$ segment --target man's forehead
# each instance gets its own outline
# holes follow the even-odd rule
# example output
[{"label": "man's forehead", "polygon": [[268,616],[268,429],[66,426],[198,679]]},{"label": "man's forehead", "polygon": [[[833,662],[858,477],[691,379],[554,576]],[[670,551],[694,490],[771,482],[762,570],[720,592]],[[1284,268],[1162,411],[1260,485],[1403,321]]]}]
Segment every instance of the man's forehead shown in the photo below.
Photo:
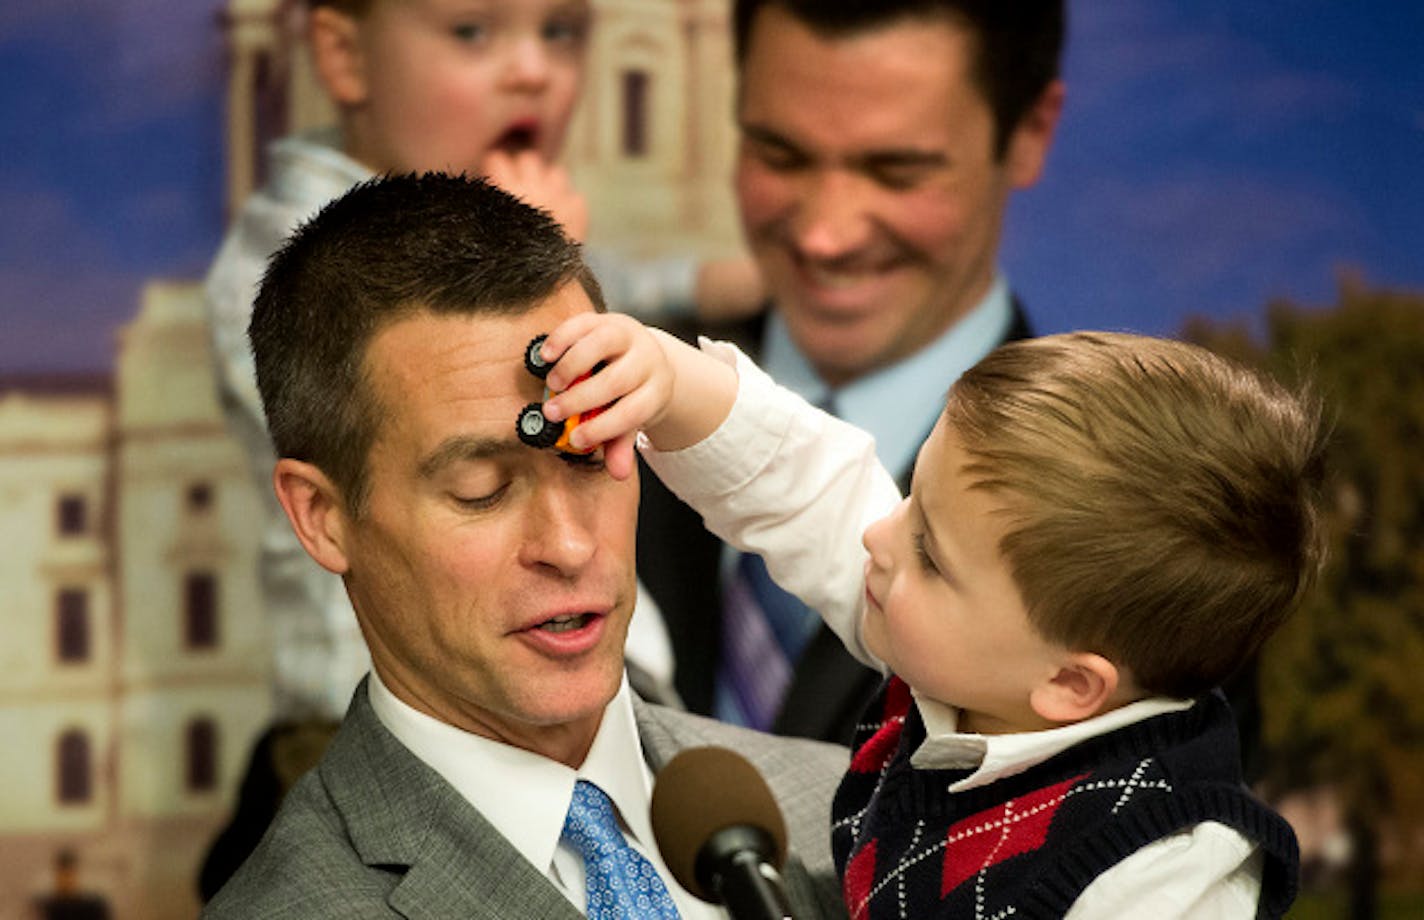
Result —
[{"label": "man's forehead", "polygon": [[511,368],[521,362],[523,328],[530,325],[527,315],[482,313],[438,313],[423,309],[417,309],[382,326],[372,338],[366,354],[367,369],[379,380],[384,378],[398,386],[406,386],[434,375],[459,372],[504,377]]},{"label": "man's forehead", "polygon": [[788,47],[793,45],[833,52],[858,46],[870,48],[882,43],[902,43],[913,40],[916,44],[950,42],[962,51],[966,63],[971,63],[978,50],[980,36],[965,17],[951,10],[908,11],[863,25],[840,28],[829,28],[806,22],[779,4],[772,3],[762,7],[753,18],[746,36],[745,51],[739,64],[741,68],[759,52],[768,59],[782,59]]},{"label": "man's forehead", "polygon": [[744,132],[780,134],[783,140],[841,150],[897,149],[936,143],[943,130],[957,120],[956,107],[988,105],[969,76],[962,30],[944,23],[940,30],[926,34],[893,26],[845,37],[825,37],[798,24],[766,30],[767,40],[752,42],[738,88],[737,119]]},{"label": "man's forehead", "polygon": [[420,309],[391,323],[376,334],[367,353],[367,375],[382,412],[378,441],[396,437],[419,455],[423,471],[446,466],[451,460],[491,458],[529,450],[517,439],[514,422],[522,405],[542,399],[543,385],[524,365],[524,350],[533,336],[550,331],[566,318],[592,308],[581,288],[577,293],[563,291],[523,312],[481,313],[437,313]]},{"label": "man's forehead", "polygon": [[411,355],[421,355],[433,361],[451,363],[471,371],[487,370],[499,378],[512,368],[523,368],[524,348],[535,335],[549,332],[562,321],[581,312],[593,312],[593,307],[581,285],[573,280],[543,300],[526,308],[495,309],[476,311],[436,311],[417,305],[381,326],[374,334],[365,355],[367,365],[393,371],[396,376],[427,373],[431,367],[410,361]]}]

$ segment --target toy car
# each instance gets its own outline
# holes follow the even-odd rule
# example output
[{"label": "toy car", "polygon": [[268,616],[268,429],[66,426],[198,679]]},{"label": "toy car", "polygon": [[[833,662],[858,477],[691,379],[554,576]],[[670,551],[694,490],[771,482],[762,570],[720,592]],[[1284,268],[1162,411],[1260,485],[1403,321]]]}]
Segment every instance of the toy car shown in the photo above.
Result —
[{"label": "toy car", "polygon": [[[565,454],[578,456],[592,453],[599,445],[595,445],[582,449],[574,448],[569,442],[568,437],[581,422],[592,418],[603,411],[603,407],[576,414],[561,422],[550,421],[542,413],[542,401],[528,404],[520,412],[516,421],[516,431],[521,441],[530,446],[541,449],[551,447]],[[542,334],[532,339],[525,349],[524,364],[530,374],[542,380],[546,378],[553,365],[543,360],[538,352],[547,336]],[[576,378],[571,385],[576,384],[602,368],[601,362],[590,372]],[[546,385],[544,392],[544,401],[554,394]]]},{"label": "toy car", "polygon": [[524,361],[526,369],[534,376],[542,380],[546,378],[553,365],[545,361],[540,353],[541,346],[547,338],[547,334],[539,334],[532,339],[525,348]]}]

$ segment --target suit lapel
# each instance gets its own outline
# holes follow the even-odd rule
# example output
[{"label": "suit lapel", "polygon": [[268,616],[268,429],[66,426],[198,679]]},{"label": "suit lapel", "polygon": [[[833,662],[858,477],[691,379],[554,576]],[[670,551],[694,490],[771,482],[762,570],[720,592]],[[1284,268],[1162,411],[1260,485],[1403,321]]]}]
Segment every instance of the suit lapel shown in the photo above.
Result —
[{"label": "suit lapel", "polygon": [[388,898],[391,908],[411,920],[443,920],[450,917],[495,917],[504,916],[578,919],[583,917],[564,896],[473,810],[463,800],[468,813],[462,815],[450,814],[451,824],[459,823],[459,828],[433,828],[426,845],[413,858],[405,877]]},{"label": "suit lapel", "polygon": [[341,730],[319,768],[324,786],[343,817],[356,852],[366,865],[404,876],[388,897],[391,908],[411,920],[433,920],[455,916],[581,918],[580,914],[541,872],[527,862],[500,833],[441,777],[406,749],[381,725],[369,703],[363,681]]}]

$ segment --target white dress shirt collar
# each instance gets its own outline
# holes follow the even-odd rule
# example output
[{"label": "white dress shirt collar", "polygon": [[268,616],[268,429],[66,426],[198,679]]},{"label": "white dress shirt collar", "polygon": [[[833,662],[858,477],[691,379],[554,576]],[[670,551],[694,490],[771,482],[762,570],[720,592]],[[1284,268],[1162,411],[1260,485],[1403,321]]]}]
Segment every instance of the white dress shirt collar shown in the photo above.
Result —
[{"label": "white dress shirt collar", "polygon": [[987,785],[999,779],[1021,773],[1075,745],[1117,729],[1159,715],[1191,708],[1193,701],[1155,697],[1137,701],[1083,721],[1041,731],[996,735],[957,732],[958,708],[915,694],[915,701],[926,728],[926,738],[911,756],[911,765],[918,769],[973,769],[970,775],[950,785],[948,791],[954,793]]},{"label": "white dress shirt collar", "polygon": [[[586,761],[578,771],[540,755],[467,732],[417,711],[393,695],[372,670],[369,685],[370,701],[380,721],[416,756],[442,776],[532,864],[546,874],[553,864],[576,779],[593,781],[609,795],[640,844],[655,849],[647,806],[651,793],[651,776],[643,758],[626,678],[607,708]],[[626,769],[628,751],[636,752],[637,769]]]}]

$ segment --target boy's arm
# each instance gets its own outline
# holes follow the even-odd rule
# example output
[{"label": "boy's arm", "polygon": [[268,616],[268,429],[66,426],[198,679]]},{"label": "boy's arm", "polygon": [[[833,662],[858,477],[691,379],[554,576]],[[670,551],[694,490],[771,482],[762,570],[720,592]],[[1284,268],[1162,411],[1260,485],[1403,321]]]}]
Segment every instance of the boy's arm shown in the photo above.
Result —
[{"label": "boy's arm", "polygon": [[703,515],[709,529],[735,547],[763,555],[773,578],[819,612],[857,658],[879,668],[859,639],[859,619],[863,607],[866,554],[860,539],[865,527],[891,511],[900,498],[892,478],[877,461],[871,436],[814,408],[793,393],[778,386],[733,346],[704,342],[701,352],[659,332],[649,335],[629,317],[589,314],[572,318],[549,335],[544,347],[544,358],[558,361],[546,382],[556,391],[603,360],[604,369],[545,403],[545,414],[556,419],[616,400],[615,404],[574,431],[588,443],[606,442],[608,471],[619,476],[624,468],[616,447],[640,426],[645,428],[644,458],[675,493]]},{"label": "boy's arm", "polygon": [[864,607],[864,571],[868,556],[860,540],[866,526],[890,512],[900,499],[896,485],[877,459],[871,436],[817,409],[773,381],[734,346],[703,342],[705,352],[736,368],[739,386],[736,401],[724,422],[702,440],[680,451],[642,448],[643,457],[669,488],[703,516],[707,528],[737,549],[762,555],[774,580],[819,613],[854,656],[873,667],[881,668],[860,639],[860,622]]},{"label": "boy's arm", "polygon": [[1104,920],[1123,917],[1150,917],[1165,920],[1190,920],[1197,917],[1218,920],[1249,920],[1257,915],[1262,883],[1264,853],[1256,844],[1233,828],[1217,822],[1205,822],[1144,846],[1103,873],[1084,889],[1065,916],[1065,920]]}]

